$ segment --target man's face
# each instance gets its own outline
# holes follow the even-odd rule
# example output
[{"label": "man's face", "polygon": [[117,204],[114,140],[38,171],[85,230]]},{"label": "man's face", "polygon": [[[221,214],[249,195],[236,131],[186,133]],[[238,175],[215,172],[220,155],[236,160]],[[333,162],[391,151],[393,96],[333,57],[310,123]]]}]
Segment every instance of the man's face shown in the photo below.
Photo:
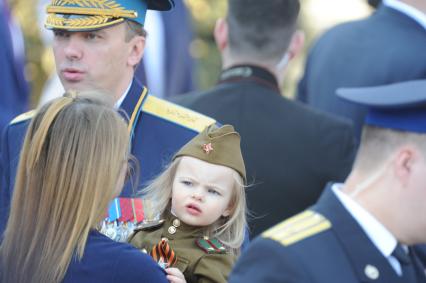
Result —
[{"label": "man's face", "polygon": [[57,71],[63,85],[66,90],[88,90],[97,89],[104,90],[111,93],[117,98],[121,96],[123,89],[126,89],[133,76],[133,67],[129,62],[133,45],[133,41],[125,42],[125,24],[120,24],[115,26],[95,31],[79,32],[73,32],[58,30],[54,30],[54,37],[53,48]]}]

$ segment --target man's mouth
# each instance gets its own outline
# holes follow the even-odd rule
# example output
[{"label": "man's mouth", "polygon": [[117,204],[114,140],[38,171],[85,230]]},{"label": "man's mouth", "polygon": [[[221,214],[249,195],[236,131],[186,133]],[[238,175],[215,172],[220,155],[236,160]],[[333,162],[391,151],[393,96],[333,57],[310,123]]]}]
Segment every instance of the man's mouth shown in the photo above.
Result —
[{"label": "man's mouth", "polygon": [[72,82],[76,82],[81,81],[84,77],[84,72],[78,69],[72,68],[66,68],[61,71],[63,78],[67,81]]}]

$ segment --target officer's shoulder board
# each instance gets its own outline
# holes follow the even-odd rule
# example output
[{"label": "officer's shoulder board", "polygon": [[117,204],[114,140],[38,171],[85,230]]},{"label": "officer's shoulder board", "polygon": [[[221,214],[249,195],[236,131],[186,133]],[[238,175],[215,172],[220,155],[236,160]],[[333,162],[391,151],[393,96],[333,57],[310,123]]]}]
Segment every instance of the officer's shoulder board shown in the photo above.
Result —
[{"label": "officer's shoulder board", "polygon": [[215,120],[209,117],[191,110],[175,104],[156,97],[149,94],[146,99],[142,108],[144,112],[151,114],[171,122],[178,124],[195,131],[200,132],[206,127],[216,122]]},{"label": "officer's shoulder board", "polygon": [[33,110],[29,111],[19,115],[13,119],[10,123],[10,125],[19,123],[25,121],[35,116],[36,110]]},{"label": "officer's shoulder board", "polygon": [[195,241],[196,245],[207,254],[224,254],[228,251],[227,250],[224,244],[219,241],[218,239],[214,238],[203,237],[201,238],[197,238]]},{"label": "officer's shoulder board", "polygon": [[331,222],[323,216],[315,211],[308,210],[286,220],[266,231],[262,233],[262,237],[269,238],[281,243],[282,245],[287,246],[291,245],[309,237],[311,237],[332,227]]}]

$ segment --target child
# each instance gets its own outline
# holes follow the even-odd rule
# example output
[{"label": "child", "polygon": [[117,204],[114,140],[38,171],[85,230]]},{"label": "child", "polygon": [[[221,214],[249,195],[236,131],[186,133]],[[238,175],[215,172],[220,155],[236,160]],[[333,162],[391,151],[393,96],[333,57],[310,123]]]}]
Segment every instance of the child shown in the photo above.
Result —
[{"label": "child", "polygon": [[159,264],[163,266],[168,274],[168,279],[173,282],[207,282],[227,282],[228,274],[234,264],[244,237],[244,232],[246,225],[246,206],[244,186],[245,180],[245,168],[240,148],[240,136],[230,124],[219,128],[212,124],[184,146],[174,157],[170,166],[144,190],[145,197],[153,206],[153,211],[160,213],[163,219],[153,224],[137,229],[128,241],[136,247],[150,253]]},{"label": "child", "polygon": [[[0,282],[31,282],[35,283],[48,282],[168,282],[164,273],[152,259],[129,245],[115,242],[95,230],[98,224],[104,217],[109,202],[120,193],[123,185],[129,154],[129,134],[125,120],[107,103],[99,99],[108,95],[96,92],[88,96],[78,96],[74,93],[67,93],[65,97],[58,98],[40,109],[29,124],[22,150],[13,194],[11,211],[0,249]],[[28,121],[20,121],[24,127]]]}]

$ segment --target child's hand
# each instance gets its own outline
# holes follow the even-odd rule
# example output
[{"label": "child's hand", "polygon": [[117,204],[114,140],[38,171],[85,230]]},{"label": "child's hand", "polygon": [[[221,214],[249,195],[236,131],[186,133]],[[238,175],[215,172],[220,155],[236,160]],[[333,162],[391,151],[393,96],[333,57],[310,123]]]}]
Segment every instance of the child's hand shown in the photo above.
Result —
[{"label": "child's hand", "polygon": [[175,268],[166,268],[165,270],[167,273],[167,279],[172,283],[187,283],[183,274],[179,269]]}]

